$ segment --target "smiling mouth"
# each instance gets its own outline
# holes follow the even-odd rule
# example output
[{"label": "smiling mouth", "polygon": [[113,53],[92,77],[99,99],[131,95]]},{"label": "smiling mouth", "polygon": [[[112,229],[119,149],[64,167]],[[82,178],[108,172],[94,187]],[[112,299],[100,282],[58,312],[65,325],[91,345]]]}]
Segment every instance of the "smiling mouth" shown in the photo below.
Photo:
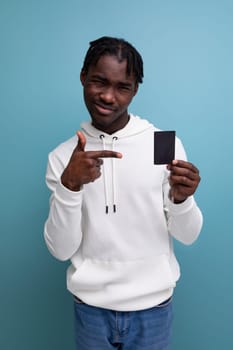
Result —
[{"label": "smiling mouth", "polygon": [[95,107],[98,112],[103,115],[107,115],[111,114],[114,110],[113,108],[109,106],[103,105],[96,103],[95,102]]}]

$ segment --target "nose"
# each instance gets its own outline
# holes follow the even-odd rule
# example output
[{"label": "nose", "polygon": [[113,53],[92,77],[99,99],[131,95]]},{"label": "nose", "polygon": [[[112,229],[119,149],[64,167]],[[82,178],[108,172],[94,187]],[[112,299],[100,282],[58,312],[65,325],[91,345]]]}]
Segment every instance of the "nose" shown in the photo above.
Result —
[{"label": "nose", "polygon": [[101,91],[100,95],[100,99],[107,104],[111,104],[115,102],[115,94],[113,89],[111,88],[107,88],[102,91]]}]

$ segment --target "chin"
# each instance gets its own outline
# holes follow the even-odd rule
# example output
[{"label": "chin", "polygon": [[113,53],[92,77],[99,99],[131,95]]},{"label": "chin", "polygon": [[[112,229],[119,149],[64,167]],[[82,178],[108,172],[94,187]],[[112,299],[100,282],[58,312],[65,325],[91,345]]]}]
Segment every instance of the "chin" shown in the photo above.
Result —
[{"label": "chin", "polygon": [[99,115],[96,117],[92,117],[93,126],[94,125],[103,126],[107,127],[105,126],[111,126],[115,121],[115,119],[112,120],[110,117],[110,116],[103,115]]}]

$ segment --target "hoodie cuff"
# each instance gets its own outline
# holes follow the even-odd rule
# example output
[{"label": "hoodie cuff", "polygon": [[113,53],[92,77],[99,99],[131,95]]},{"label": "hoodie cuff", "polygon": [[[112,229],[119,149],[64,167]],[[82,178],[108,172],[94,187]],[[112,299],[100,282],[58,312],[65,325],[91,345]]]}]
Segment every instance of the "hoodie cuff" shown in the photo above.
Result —
[{"label": "hoodie cuff", "polygon": [[167,204],[169,212],[173,214],[174,215],[180,215],[185,213],[192,209],[192,208],[195,203],[194,197],[193,196],[189,196],[184,202],[177,204],[174,203],[169,199]]},{"label": "hoodie cuff", "polygon": [[67,188],[59,181],[57,184],[55,192],[55,196],[58,201],[70,206],[76,206],[80,204],[81,204],[83,195],[83,189],[82,189],[79,191],[72,191]]}]

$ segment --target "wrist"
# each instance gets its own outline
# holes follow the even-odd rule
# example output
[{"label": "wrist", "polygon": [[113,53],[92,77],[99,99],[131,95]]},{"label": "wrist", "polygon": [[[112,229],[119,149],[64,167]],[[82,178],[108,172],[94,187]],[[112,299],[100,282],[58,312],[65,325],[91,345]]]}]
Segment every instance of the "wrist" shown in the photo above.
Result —
[{"label": "wrist", "polygon": [[178,198],[174,196],[173,195],[170,189],[169,195],[169,199],[175,204],[180,204],[184,202],[188,197],[180,197]]},{"label": "wrist", "polygon": [[65,178],[67,177],[62,175],[61,177],[61,181],[62,185],[71,191],[77,192],[81,190],[81,185],[78,184],[73,182],[72,180]]},{"label": "wrist", "polygon": [[184,202],[187,198],[186,198],[182,200],[178,200],[173,198],[173,200],[172,200],[174,204],[180,204]]}]

